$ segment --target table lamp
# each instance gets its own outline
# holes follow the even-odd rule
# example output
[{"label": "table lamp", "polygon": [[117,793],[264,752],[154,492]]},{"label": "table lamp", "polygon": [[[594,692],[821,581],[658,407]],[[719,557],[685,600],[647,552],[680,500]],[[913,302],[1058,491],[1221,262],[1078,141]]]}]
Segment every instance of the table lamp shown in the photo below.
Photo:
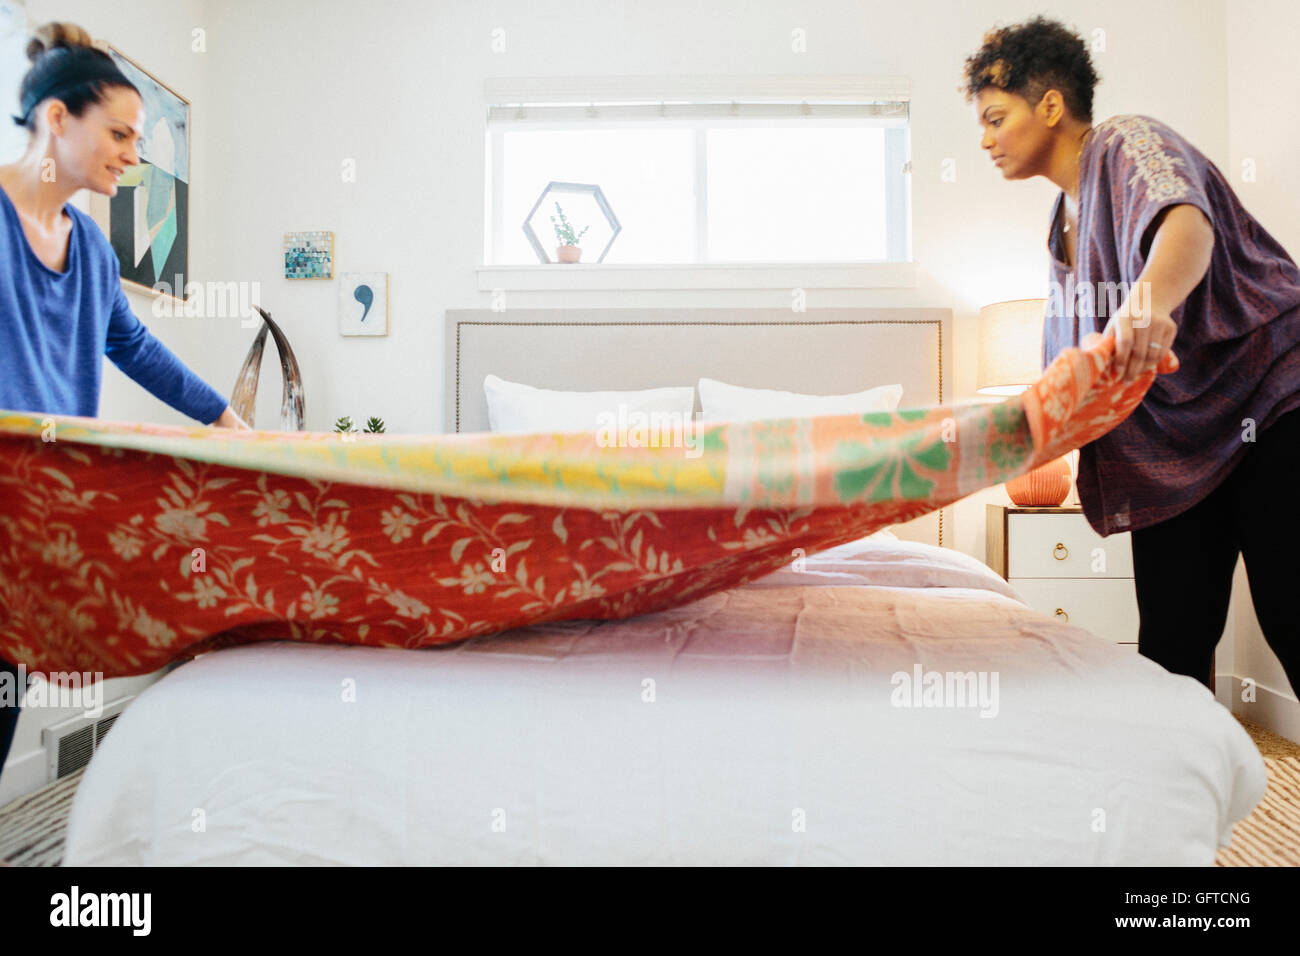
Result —
[{"label": "table lamp", "polygon": [[[1021,299],[994,303],[981,308],[979,316],[979,359],[976,391],[982,395],[1016,396],[1041,376],[1042,331],[1046,307],[1046,299]],[[1006,490],[1013,503],[1021,507],[1058,507],[1069,497],[1072,486],[1072,472],[1069,459],[1064,456],[1005,483]]]}]

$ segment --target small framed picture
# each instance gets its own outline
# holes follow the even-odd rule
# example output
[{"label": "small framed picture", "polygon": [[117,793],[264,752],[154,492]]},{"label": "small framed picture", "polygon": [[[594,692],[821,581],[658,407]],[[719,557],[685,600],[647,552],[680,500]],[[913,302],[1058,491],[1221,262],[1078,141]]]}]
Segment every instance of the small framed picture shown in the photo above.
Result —
[{"label": "small framed picture", "polygon": [[285,279],[333,279],[333,257],[334,235],[332,231],[288,232],[284,238]]},{"label": "small framed picture", "polygon": [[339,331],[344,336],[388,335],[388,274],[384,272],[367,273],[341,273],[339,308]]}]

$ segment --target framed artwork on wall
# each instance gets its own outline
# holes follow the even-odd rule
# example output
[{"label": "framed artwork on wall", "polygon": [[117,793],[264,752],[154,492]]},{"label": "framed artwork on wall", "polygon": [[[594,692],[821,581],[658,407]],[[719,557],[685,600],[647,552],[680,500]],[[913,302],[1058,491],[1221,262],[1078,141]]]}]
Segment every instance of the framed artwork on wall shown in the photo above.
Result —
[{"label": "framed artwork on wall", "polygon": [[286,232],[284,239],[285,279],[333,279],[333,259],[334,233],[329,231]]},{"label": "framed artwork on wall", "polygon": [[0,85],[8,99],[9,109],[0,114],[0,163],[7,164],[16,161],[24,153],[28,139],[27,130],[9,121],[8,113],[16,112],[18,107],[17,94],[23,76],[31,65],[26,56],[25,49],[28,39],[27,12],[21,0],[0,0]]},{"label": "framed artwork on wall", "polygon": [[388,334],[388,274],[384,272],[341,274],[339,306],[339,332],[346,336],[366,335],[383,336]]},{"label": "framed artwork on wall", "polygon": [[118,258],[123,283],[139,291],[169,296],[183,303],[189,280],[189,213],[191,110],[189,101],[111,44],[99,44],[141,93],[145,115],[143,139],[139,152],[141,164],[127,170],[120,179],[117,194],[110,198],[92,192],[89,205],[92,217],[103,228]]}]

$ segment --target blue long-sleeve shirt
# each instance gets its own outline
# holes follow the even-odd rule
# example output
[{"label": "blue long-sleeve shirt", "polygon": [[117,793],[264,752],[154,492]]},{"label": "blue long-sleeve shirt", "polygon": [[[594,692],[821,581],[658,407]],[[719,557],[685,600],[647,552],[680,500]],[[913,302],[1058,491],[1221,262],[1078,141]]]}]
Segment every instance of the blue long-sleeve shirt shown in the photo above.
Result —
[{"label": "blue long-sleeve shirt", "polygon": [[136,382],[168,405],[206,425],[216,420],[227,406],[227,399],[191,371],[136,318],[121,287],[119,263],[105,235],[88,215],[68,203],[65,208],[73,220],[66,267],[63,273],[52,271],[33,253],[8,194],[0,189],[3,222],[0,229],[0,409],[91,417],[98,415],[104,354]]}]

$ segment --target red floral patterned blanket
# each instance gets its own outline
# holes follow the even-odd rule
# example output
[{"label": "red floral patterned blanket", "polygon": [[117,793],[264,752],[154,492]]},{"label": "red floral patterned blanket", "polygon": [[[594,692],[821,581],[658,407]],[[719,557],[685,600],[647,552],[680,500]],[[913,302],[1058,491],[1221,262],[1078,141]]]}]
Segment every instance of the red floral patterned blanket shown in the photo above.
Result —
[{"label": "red floral patterned blanket", "polygon": [[37,671],[94,671],[109,677],[148,673],[177,658],[236,643],[280,639],[418,648],[537,622],[576,618],[621,618],[689,601],[748,581],[790,563],[795,547],[810,554],[926,513],[1058,457],[1112,429],[1136,407],[1156,373],[1125,386],[1110,367],[1115,341],[1109,336],[1087,349],[1067,350],[1024,395],[997,404],[708,426],[693,457],[677,447],[601,447],[590,433],[521,435],[341,436],[158,426],[0,412],[0,657]]}]

